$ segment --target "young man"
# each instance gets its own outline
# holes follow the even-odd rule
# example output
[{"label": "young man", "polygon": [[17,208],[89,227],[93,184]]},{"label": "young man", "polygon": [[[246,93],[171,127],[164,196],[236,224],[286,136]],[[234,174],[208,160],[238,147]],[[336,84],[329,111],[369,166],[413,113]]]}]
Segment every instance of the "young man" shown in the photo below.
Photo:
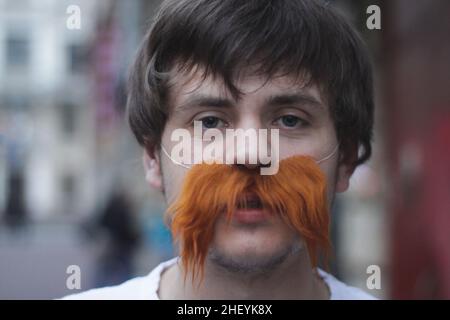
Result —
[{"label": "young man", "polygon": [[[347,286],[316,266],[318,255],[326,256],[330,246],[328,235],[329,213],[335,193],[346,191],[354,168],[370,158],[373,121],[372,73],[366,49],[357,34],[332,7],[320,1],[303,0],[171,0],[163,3],[155,22],[143,41],[131,72],[128,102],[129,122],[138,141],[144,148],[144,163],[148,184],[162,191],[169,207],[166,218],[180,249],[180,256],[159,265],[147,276],[130,280],[120,286],[93,290],[69,298],[78,299],[368,299],[373,298],[361,290]],[[202,146],[209,144],[195,132],[198,122],[204,135],[212,130],[217,134],[239,129],[272,130],[277,133],[264,143],[270,147],[272,157],[268,163],[250,142],[240,149],[225,143],[217,149],[231,155],[225,164],[210,164],[200,161],[194,166],[175,158],[177,145],[173,133],[180,129],[194,136],[183,152],[189,154],[197,141]],[[260,171],[279,160],[275,174],[264,176]],[[237,162],[242,149],[247,162]],[[255,154],[257,162],[248,161]]]}]

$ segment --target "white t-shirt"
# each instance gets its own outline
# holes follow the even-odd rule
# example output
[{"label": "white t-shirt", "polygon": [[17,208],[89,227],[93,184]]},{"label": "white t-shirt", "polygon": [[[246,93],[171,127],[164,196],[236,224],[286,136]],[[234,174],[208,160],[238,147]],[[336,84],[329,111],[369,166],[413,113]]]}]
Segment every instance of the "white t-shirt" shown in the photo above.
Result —
[{"label": "white t-shirt", "polygon": [[[164,271],[178,261],[179,257],[176,257],[161,263],[146,276],[134,278],[119,285],[115,286],[93,289],[80,293],[75,294],[64,297],[63,299],[74,300],[159,300],[158,291],[160,283],[161,275]],[[376,298],[357,288],[349,286],[338,280],[333,276],[320,269],[318,269],[320,275],[328,286],[331,293],[330,300],[372,300]]]}]

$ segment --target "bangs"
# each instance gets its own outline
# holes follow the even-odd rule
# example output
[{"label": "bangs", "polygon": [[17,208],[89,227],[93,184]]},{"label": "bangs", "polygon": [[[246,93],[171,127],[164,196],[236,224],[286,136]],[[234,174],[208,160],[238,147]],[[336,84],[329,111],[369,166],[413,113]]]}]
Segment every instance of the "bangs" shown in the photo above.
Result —
[{"label": "bangs", "polygon": [[156,52],[153,69],[161,77],[177,62],[178,72],[191,72],[201,66],[203,71],[203,80],[208,76],[222,79],[234,98],[242,94],[235,84],[236,79],[240,78],[243,72],[251,71],[252,75],[263,76],[268,80],[277,76],[290,76],[298,83],[307,84],[311,81],[322,84],[326,88],[333,84],[333,77],[341,78],[343,73],[341,65],[336,59],[337,35],[321,20],[325,19],[322,5],[311,2],[307,5],[292,5],[292,1],[279,0],[275,1],[243,1],[227,1],[228,5],[223,5],[222,1],[203,1],[202,5],[188,11],[183,7],[185,3],[172,2],[168,4],[172,13],[171,19],[178,21],[177,25],[159,24],[153,34],[157,37],[162,37],[165,41],[153,41]]},{"label": "bangs", "polygon": [[[372,67],[368,50],[359,35],[336,9],[318,0],[165,0],[162,5],[154,22],[144,38],[130,73],[127,106],[129,123],[139,143],[143,146],[150,145],[149,150],[159,143],[167,120],[170,116],[169,93],[175,80],[171,72],[201,73],[204,81],[208,76],[221,81],[237,101],[242,94],[236,83],[245,74],[255,75],[267,81],[280,76],[289,76],[296,85],[307,86],[311,83],[317,84],[332,116],[343,156],[342,161],[356,166],[370,158],[374,115]],[[362,152],[355,158],[354,153],[359,147]]]}]

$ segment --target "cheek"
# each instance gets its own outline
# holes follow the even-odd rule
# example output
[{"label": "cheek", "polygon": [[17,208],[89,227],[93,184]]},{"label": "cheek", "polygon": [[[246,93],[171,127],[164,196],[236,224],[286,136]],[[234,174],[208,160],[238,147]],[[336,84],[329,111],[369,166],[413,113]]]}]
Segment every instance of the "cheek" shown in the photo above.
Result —
[{"label": "cheek", "polygon": [[320,166],[326,177],[327,187],[327,199],[329,204],[330,204],[333,198],[336,191],[337,177],[337,170],[336,166],[333,161],[329,163],[324,163],[320,165]]},{"label": "cheek", "polygon": [[[309,155],[316,159],[319,159],[325,155],[326,156],[333,148],[330,143],[324,143],[321,138],[314,141],[305,138],[303,142],[299,139],[288,139],[280,137],[280,160],[296,155]],[[319,165],[326,177],[327,185],[327,194],[329,197],[335,192],[337,181],[337,161],[336,156],[320,163]]]},{"label": "cheek", "polygon": [[[184,179],[188,169],[182,167],[173,163],[164,152],[161,151],[160,156],[161,169],[162,181],[163,179],[164,194],[167,204],[169,205],[175,201],[181,190]],[[170,139],[171,134],[175,128],[172,123],[167,122],[165,130],[161,140],[167,151],[170,155],[171,149],[174,143]]]},{"label": "cheek", "polygon": [[319,158],[321,153],[320,142],[311,142],[310,139],[294,138],[290,138],[284,137],[280,135],[279,140],[279,146],[280,160],[293,156],[298,155],[306,155],[311,156],[314,158]]},{"label": "cheek", "polygon": [[[310,156],[315,159],[318,160],[322,159],[330,155],[334,150],[337,142],[331,133],[324,129],[323,130],[319,130],[315,133],[297,137],[296,138],[284,136],[280,134],[279,141],[279,147],[280,159],[288,158],[289,156],[300,155]],[[325,162],[332,162],[332,159]]]},{"label": "cheek", "polygon": [[168,205],[172,204],[180,193],[182,188],[185,176],[187,172],[187,169],[178,166],[167,160],[162,160],[162,174],[163,184],[165,192],[165,198]]}]

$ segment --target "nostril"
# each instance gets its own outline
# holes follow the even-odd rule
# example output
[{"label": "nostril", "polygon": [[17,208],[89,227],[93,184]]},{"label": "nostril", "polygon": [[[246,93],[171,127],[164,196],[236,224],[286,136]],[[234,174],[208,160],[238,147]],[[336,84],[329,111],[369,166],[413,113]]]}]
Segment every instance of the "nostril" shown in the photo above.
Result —
[{"label": "nostril", "polygon": [[246,170],[253,170],[258,169],[263,165],[257,164],[236,164],[236,166],[237,168],[245,171]]},{"label": "nostril", "polygon": [[272,162],[271,161],[266,164],[262,164],[262,163],[258,165],[261,167],[271,167],[272,166]]}]

